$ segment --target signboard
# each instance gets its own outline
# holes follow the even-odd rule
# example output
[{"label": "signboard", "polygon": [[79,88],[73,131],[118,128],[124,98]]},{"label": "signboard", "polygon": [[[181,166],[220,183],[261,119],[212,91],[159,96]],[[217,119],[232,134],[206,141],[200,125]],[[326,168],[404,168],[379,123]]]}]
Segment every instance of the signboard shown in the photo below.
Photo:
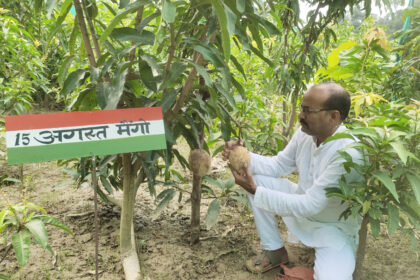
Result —
[{"label": "signboard", "polygon": [[145,108],[137,108],[110,110],[76,112],[9,116],[5,116],[7,155],[9,164],[31,163],[70,158],[75,158],[96,155],[104,155],[140,151],[166,149],[165,132],[161,107],[147,107]]}]

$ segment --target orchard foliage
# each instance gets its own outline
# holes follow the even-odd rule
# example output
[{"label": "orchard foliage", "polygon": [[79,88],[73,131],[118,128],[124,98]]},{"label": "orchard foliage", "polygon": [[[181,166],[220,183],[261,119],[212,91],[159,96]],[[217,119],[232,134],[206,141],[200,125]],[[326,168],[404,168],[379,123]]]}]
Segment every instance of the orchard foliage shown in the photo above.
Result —
[{"label": "orchard foliage", "polygon": [[[416,214],[419,201],[418,177],[418,136],[419,62],[419,13],[416,7],[406,11],[412,18],[412,28],[389,36],[369,18],[355,30],[345,19],[346,12],[356,7],[365,10],[365,16],[369,16],[372,0],[332,0],[308,1],[312,6],[305,19],[301,19],[299,0],[203,0],[181,1],[159,0],[48,0],[10,1],[0,0],[0,38],[6,39],[0,46],[0,110],[8,114],[22,114],[34,102],[48,101],[63,104],[66,111],[96,110],[137,107],[159,106],[163,109],[167,142],[167,150],[98,157],[97,173],[100,182],[99,195],[106,201],[114,190],[123,190],[127,198],[133,198],[143,183],[157,200],[157,214],[177,195],[181,202],[189,178],[172,167],[176,161],[184,169],[191,167],[177,145],[186,142],[191,150],[198,149],[220,153],[222,143],[232,137],[243,139],[250,150],[265,154],[274,154],[283,148],[296,127],[296,110],[301,96],[310,84],[325,81],[336,81],[352,93],[353,107],[350,124],[366,155],[366,170],[348,162],[348,167],[357,169],[365,180],[363,184],[330,192],[349,202],[350,208],[344,215],[368,215],[374,235],[378,232],[379,224],[384,221],[392,234],[397,228],[412,233],[418,222]],[[235,190],[231,182],[204,176],[202,193],[212,199],[206,221],[209,227],[215,223],[223,201],[229,198],[242,202],[246,201],[242,192]],[[77,169],[68,171],[80,183],[91,179],[92,159],[60,161]],[[121,247],[126,249],[134,203],[132,199],[123,203],[121,227]],[[390,9],[390,0],[374,1]],[[164,186],[162,192],[156,193],[156,184]]]}]

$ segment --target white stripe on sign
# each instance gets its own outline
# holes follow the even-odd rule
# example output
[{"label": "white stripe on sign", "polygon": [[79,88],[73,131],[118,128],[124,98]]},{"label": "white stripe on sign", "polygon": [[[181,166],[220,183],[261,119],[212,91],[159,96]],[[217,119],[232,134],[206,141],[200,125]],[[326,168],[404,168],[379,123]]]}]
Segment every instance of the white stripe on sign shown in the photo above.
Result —
[{"label": "white stripe on sign", "polygon": [[153,121],[124,122],[118,123],[82,126],[77,126],[62,128],[26,130],[6,131],[6,140],[7,148],[13,148],[48,145],[53,144],[72,143],[103,140],[108,140],[141,136],[165,134],[163,120],[155,120]]}]

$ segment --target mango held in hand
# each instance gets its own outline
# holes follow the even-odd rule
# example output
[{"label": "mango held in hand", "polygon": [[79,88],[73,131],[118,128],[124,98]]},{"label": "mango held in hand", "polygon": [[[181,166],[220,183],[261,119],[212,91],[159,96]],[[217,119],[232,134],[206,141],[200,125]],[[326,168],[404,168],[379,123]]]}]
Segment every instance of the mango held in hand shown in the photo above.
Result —
[{"label": "mango held in hand", "polygon": [[250,156],[248,151],[245,147],[241,146],[235,146],[229,155],[229,161],[234,170],[235,170],[241,174],[245,165],[249,166],[250,162]]},{"label": "mango held in hand", "polygon": [[190,168],[195,176],[196,175],[197,175],[201,177],[205,175],[209,172],[211,164],[211,158],[208,153],[204,150],[199,149],[195,149],[190,152],[189,159],[188,158]]}]

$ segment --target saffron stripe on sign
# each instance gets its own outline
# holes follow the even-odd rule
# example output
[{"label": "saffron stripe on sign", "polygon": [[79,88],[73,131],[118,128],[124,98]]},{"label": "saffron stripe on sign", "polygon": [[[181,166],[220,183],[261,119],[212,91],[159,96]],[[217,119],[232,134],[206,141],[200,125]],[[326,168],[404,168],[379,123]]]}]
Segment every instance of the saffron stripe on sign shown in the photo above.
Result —
[{"label": "saffron stripe on sign", "polygon": [[95,125],[100,125],[112,123],[118,123],[122,121],[138,121],[140,117],[145,121],[161,120],[163,119],[161,107],[145,107],[141,108],[134,108],[110,110],[73,112],[58,113],[42,114],[36,114],[13,116],[5,116],[5,123],[6,131],[25,130],[65,127]]},{"label": "saffron stripe on sign", "polygon": [[42,129],[6,131],[6,144],[8,149],[12,148],[37,146],[57,144],[84,142],[103,140],[108,140],[146,135],[157,135],[165,133],[163,122],[159,119],[154,121],[126,123],[107,124],[101,125],[77,126],[52,129]]},{"label": "saffron stripe on sign", "polygon": [[63,159],[83,157],[91,155],[106,155],[111,154],[126,153],[134,151],[138,151],[157,150],[166,147],[166,142],[164,134],[160,135],[152,135],[106,140],[74,143],[62,144],[58,144],[39,146],[27,147],[11,148],[7,150],[8,154],[8,163],[11,164],[27,163],[40,162]]}]

